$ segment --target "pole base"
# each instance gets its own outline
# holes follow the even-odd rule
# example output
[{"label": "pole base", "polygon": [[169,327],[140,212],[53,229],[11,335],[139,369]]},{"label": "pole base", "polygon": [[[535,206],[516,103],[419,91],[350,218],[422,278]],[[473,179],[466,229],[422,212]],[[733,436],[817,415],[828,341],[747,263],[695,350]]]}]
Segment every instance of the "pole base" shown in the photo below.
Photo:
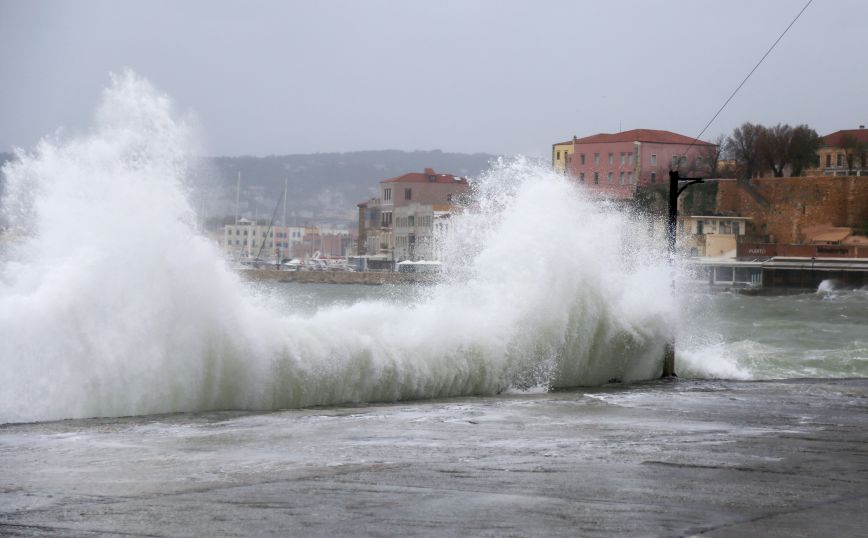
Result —
[{"label": "pole base", "polygon": [[675,352],[674,343],[668,341],[665,345],[663,352],[663,367],[662,378],[672,378],[677,377],[674,370],[675,362]]}]

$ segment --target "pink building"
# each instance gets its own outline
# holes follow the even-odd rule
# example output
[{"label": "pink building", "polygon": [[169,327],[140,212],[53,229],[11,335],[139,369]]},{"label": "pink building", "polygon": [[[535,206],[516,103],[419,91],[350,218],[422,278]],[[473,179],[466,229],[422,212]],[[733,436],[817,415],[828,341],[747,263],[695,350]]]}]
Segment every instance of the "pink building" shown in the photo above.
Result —
[{"label": "pink building", "polygon": [[614,134],[602,133],[582,138],[573,138],[572,151],[566,164],[569,174],[579,182],[600,195],[617,198],[626,198],[632,196],[637,186],[668,182],[668,171],[677,169],[685,176],[701,175],[708,169],[704,159],[712,144],[668,131],[645,129],[637,129]]},{"label": "pink building", "polygon": [[393,219],[393,212],[395,208],[415,203],[424,205],[445,204],[450,204],[468,189],[467,179],[454,176],[450,174],[436,173],[430,168],[426,168],[424,173],[408,173],[401,176],[381,181],[381,227],[392,227]]}]

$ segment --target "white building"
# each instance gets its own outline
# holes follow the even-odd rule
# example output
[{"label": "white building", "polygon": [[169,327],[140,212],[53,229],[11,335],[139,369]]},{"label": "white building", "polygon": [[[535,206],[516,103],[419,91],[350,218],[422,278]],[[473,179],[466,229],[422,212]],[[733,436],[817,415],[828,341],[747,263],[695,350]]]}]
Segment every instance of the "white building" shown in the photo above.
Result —
[{"label": "white building", "polygon": [[290,257],[293,243],[302,243],[305,231],[305,227],[295,227],[273,226],[269,228],[267,225],[257,224],[247,218],[240,218],[237,224],[224,226],[223,247],[226,255],[236,258],[252,258],[273,259]]},{"label": "white building", "polygon": [[448,204],[424,204],[413,203],[403,206],[395,207],[393,220],[394,238],[394,255],[396,261],[409,260],[438,260],[440,256],[438,245],[438,240],[443,237],[447,231],[452,206]]}]

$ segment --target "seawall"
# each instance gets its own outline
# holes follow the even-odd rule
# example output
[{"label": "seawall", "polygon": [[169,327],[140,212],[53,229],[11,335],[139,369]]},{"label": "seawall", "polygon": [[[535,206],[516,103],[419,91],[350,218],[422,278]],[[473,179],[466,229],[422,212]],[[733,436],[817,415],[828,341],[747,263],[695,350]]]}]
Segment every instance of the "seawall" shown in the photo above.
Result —
[{"label": "seawall", "polygon": [[356,272],[334,271],[285,271],[265,269],[240,270],[241,275],[249,280],[262,281],[341,284],[374,285],[397,284],[433,283],[436,279],[436,275],[431,274],[388,272]]}]

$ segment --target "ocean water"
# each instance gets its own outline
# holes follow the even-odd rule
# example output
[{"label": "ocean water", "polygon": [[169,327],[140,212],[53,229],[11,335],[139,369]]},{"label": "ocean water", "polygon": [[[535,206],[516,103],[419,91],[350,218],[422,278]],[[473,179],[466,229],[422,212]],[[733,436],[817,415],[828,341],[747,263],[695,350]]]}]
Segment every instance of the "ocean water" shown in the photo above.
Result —
[{"label": "ocean water", "polygon": [[[693,288],[677,297],[685,312],[676,330],[677,372],[682,378],[757,380],[801,378],[843,378],[868,376],[868,290],[836,290],[826,283],[817,293],[779,296],[751,296]],[[318,309],[345,306],[361,301],[380,300],[400,304],[428,294],[427,288],[400,285],[371,286],[285,283],[262,283],[257,285],[257,292],[271,298],[289,310],[302,315],[314,315]]]},{"label": "ocean water", "polygon": [[868,290],[837,290],[821,285],[826,290],[810,294],[764,297],[753,297],[728,293],[712,294],[698,294],[688,301],[688,315],[692,322],[685,331],[685,345],[680,349],[686,374],[701,378],[711,373],[733,379],[760,379],[862,377],[868,376]]},{"label": "ocean water", "polygon": [[[439,238],[451,273],[439,286],[363,288],[348,286],[250,285],[228,268],[217,248],[196,232],[196,216],[185,195],[196,143],[187,125],[175,113],[170,99],[131,71],[115,76],[104,94],[90,132],[70,137],[50,136],[3,169],[9,181],[2,207],[12,235],[0,259],[0,423],[70,418],[234,409],[265,410],[346,403],[425,399],[637,381],[658,377],[663,344],[676,334],[681,376],[742,378],[865,375],[864,295],[827,293],[805,298],[762,299],[671,292],[672,273],[665,256],[646,235],[647,223],[616,208],[593,202],[565,179],[522,159],[497,163],[475,182],[474,198],[466,213],[452,219],[449,235]],[[820,325],[831,331],[811,337]]]}]

